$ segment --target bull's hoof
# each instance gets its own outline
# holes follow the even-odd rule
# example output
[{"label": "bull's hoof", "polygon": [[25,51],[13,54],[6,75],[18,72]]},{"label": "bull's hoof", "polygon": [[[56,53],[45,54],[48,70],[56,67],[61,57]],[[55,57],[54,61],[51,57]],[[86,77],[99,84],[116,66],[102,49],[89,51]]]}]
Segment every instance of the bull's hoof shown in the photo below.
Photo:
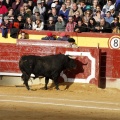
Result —
[{"label": "bull's hoof", "polygon": [[56,90],[61,90],[58,88],[56,88]]},{"label": "bull's hoof", "polygon": [[45,87],[44,89],[47,90],[49,89]]},{"label": "bull's hoof", "polygon": [[31,88],[27,87],[26,86],[27,90],[31,90],[29,89]]}]

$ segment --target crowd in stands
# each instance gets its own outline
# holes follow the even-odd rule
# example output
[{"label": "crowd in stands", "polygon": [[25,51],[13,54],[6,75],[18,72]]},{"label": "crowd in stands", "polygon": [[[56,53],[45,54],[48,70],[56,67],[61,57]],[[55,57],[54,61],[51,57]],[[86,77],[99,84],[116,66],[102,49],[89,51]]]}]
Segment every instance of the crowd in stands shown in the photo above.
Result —
[{"label": "crowd in stands", "polygon": [[120,0],[0,0],[0,24],[3,36],[6,36],[8,29],[17,28],[11,32],[13,32],[14,33],[17,29],[38,30],[38,31],[45,30],[56,31],[77,32],[79,33],[84,32],[89,32],[110,33],[118,33],[120,29]]}]

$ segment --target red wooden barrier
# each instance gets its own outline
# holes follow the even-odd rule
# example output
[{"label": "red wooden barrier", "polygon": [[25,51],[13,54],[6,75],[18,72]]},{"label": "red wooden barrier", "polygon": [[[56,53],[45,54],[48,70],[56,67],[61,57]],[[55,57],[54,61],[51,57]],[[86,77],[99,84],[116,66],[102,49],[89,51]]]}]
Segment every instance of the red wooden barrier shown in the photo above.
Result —
[{"label": "red wooden barrier", "polygon": [[[12,44],[1,44],[0,47],[0,75],[6,75],[19,76],[21,75],[20,72],[18,65],[18,62],[21,56],[27,54],[37,55],[42,56],[46,55],[55,54],[59,53],[68,54],[72,56],[76,57],[76,59],[84,63],[86,63],[88,64],[83,66],[84,70],[81,74],[80,72],[81,67],[78,62],[77,64],[78,66],[76,70],[71,72],[66,71],[60,75],[64,78],[65,81],[74,82],[91,83],[98,85],[99,77],[99,49],[95,48],[69,48],[61,47],[49,46],[27,45],[23,44],[25,45],[16,44],[18,45]],[[64,47],[64,44],[63,45]]]}]

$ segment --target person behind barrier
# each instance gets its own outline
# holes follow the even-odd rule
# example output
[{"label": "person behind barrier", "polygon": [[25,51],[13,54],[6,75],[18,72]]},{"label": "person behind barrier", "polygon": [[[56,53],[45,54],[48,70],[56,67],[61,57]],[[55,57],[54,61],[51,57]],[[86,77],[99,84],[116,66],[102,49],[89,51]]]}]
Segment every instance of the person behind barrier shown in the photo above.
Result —
[{"label": "person behind barrier", "polygon": [[68,41],[70,44],[68,47],[74,48],[78,48],[78,47],[75,42],[75,39],[73,38],[69,38]]},{"label": "person behind barrier", "polygon": [[64,33],[66,32],[62,32],[58,38],[57,39],[57,40],[66,41],[68,40],[68,36]]},{"label": "person behind barrier", "polygon": [[8,29],[12,28],[12,24],[9,22],[9,18],[10,17],[6,16],[5,15],[4,20],[1,25],[2,34],[3,35],[1,36],[6,38],[8,33]]},{"label": "person behind barrier", "polygon": [[20,39],[27,39],[26,34],[23,30],[20,34],[20,36],[21,34]]},{"label": "person behind barrier", "polygon": [[56,40],[52,33],[53,32],[48,32],[46,37],[43,37],[42,40]]},{"label": "person behind barrier", "polygon": [[107,21],[106,23],[105,18],[101,18],[100,21],[100,23],[97,23],[96,28],[95,26],[96,32],[103,33],[111,33],[112,31],[111,26]]}]

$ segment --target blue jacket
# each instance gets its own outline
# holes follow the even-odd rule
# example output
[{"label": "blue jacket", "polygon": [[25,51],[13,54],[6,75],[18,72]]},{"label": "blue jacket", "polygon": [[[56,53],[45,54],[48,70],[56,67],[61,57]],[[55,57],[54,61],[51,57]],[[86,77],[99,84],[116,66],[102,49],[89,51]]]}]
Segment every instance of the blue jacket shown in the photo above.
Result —
[{"label": "blue jacket", "polygon": [[116,0],[115,9],[117,12],[120,8],[120,0]]},{"label": "blue jacket", "polygon": [[59,12],[59,16],[60,15],[64,18],[62,19],[66,19],[64,20],[68,19],[69,14],[69,10],[67,9],[64,13],[61,9]]}]

